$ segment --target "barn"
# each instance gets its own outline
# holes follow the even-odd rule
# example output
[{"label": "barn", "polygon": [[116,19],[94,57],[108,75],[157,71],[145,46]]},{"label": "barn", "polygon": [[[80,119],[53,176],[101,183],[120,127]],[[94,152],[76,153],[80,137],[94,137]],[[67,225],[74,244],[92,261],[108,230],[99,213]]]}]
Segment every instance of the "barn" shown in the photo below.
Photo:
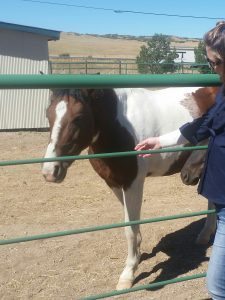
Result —
[{"label": "barn", "polygon": [[[10,23],[0,22],[0,74],[40,74],[40,72],[47,74],[49,69],[48,62],[48,41],[57,40],[60,38],[60,32],[46,29],[20,25]],[[0,90],[0,131],[9,130],[32,129],[45,128],[49,126],[45,117],[45,110],[48,102],[49,92],[47,89],[28,90],[22,89],[24,90]]]}]

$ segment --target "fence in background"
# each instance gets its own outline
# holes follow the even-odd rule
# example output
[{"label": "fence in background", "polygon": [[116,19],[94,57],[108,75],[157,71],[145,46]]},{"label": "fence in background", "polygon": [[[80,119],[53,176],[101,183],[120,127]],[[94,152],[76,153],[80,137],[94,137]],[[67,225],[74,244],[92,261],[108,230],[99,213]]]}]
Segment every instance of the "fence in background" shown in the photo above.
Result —
[{"label": "fence in background", "polygon": [[[135,59],[127,59],[123,58],[119,59],[107,58],[87,58],[65,57],[50,57],[49,62],[49,73],[54,74],[94,74],[98,73],[103,74],[139,74],[138,67]],[[208,64],[200,64],[188,62],[182,62],[178,63],[168,64],[166,62],[161,64],[165,66],[172,65],[175,69],[175,73],[184,74],[184,73],[195,74],[199,73],[199,68],[204,66],[208,68]],[[143,65],[157,65],[159,64],[143,63]],[[207,72],[212,73],[209,68]]]}]

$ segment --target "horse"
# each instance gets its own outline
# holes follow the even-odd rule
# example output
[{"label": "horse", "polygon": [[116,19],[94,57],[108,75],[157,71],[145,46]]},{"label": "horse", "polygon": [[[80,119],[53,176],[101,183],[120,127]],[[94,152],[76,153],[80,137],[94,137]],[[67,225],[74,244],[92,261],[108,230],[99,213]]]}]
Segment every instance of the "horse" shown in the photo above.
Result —
[{"label": "horse", "polygon": [[[187,185],[196,185],[199,181],[203,169],[206,152],[206,150],[203,150],[199,151],[193,151],[185,163],[181,170],[180,175],[183,183]],[[215,233],[216,227],[216,214],[212,213],[212,214],[207,215],[206,221],[203,228],[199,234],[196,240],[196,243],[200,245],[205,245],[209,243],[211,236]],[[208,201],[208,210],[210,210],[215,209],[215,205],[212,202]],[[207,145],[209,140],[205,140],[198,144],[199,145]]]},{"label": "horse", "polygon": [[[135,145],[140,141],[150,136],[158,136],[174,130],[206,112],[214,103],[217,87],[183,87],[181,88],[168,88],[157,90],[138,88],[100,89],[58,89],[52,90],[49,107],[46,112],[50,127],[50,139],[45,154],[45,158],[73,155],[77,155],[87,148],[89,154],[119,152],[134,150]],[[112,158],[98,158],[90,160],[92,167],[111,189],[122,204],[124,209],[125,222],[139,220],[140,216],[144,183],[146,176],[166,176],[180,172],[190,153],[188,150],[183,152],[164,153],[156,154],[149,158],[145,158],[138,156],[131,156]],[[140,258],[141,233],[138,224],[125,228],[125,234],[127,239],[128,249],[127,259],[117,285],[117,290],[129,288],[133,285],[135,271],[138,266]],[[42,168],[42,173],[46,181],[50,182],[59,183],[63,181],[72,162],[69,160],[65,161],[45,162]]]}]

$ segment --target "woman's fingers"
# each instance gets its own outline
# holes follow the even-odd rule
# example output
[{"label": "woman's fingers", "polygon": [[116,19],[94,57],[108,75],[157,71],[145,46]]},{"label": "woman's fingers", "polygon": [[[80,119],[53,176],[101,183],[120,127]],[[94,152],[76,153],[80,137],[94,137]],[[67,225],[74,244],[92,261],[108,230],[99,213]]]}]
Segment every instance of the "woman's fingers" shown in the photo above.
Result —
[{"label": "woman's fingers", "polygon": [[[159,141],[158,137],[153,137],[142,141],[136,145],[134,149],[137,151],[146,150],[159,149],[160,147]],[[139,156],[144,157],[149,157],[153,155],[149,153],[150,154],[139,154]]]},{"label": "woman's fingers", "polygon": [[141,150],[146,150],[147,149],[147,145],[145,144],[138,144],[137,146],[136,144],[135,150],[138,150],[136,151]]},{"label": "woman's fingers", "polygon": [[[145,143],[144,144],[142,143],[137,145],[136,145],[135,149],[136,151],[147,150],[151,150],[152,148],[149,144]],[[150,154],[140,154],[137,156],[144,157],[149,157],[153,155],[149,153]]]}]

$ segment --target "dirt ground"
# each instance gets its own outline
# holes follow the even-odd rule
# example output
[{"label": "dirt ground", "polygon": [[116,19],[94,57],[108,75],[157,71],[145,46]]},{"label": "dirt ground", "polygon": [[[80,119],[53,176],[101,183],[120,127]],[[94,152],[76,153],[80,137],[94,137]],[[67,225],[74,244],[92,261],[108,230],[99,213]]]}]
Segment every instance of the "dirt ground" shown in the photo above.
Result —
[{"label": "dirt ground", "polygon": [[[125,261],[127,251],[124,229],[117,229],[30,242],[0,246],[0,299],[80,299],[87,296],[114,290]],[[64,182],[60,184],[46,183],[42,177],[40,164],[0,167],[0,239],[59,231],[123,221],[123,212],[120,204],[106,185],[94,172],[87,160],[78,161],[72,165]],[[194,241],[203,223],[204,217],[196,217],[150,224],[142,225],[142,261],[136,273],[135,286],[200,273],[206,271],[211,248],[195,246]],[[144,193],[144,200],[142,210],[142,218],[148,218],[202,210],[206,209],[206,201],[196,193],[196,187],[187,187],[182,184],[179,175],[155,178],[147,178]],[[0,160],[35,158],[43,156],[48,139],[48,133],[32,132],[19,132],[15,133],[0,133]],[[162,299],[182,300],[187,299],[198,300],[207,298],[204,278],[171,285],[151,291],[143,291],[115,297],[115,299],[139,299],[143,300]]]}]

